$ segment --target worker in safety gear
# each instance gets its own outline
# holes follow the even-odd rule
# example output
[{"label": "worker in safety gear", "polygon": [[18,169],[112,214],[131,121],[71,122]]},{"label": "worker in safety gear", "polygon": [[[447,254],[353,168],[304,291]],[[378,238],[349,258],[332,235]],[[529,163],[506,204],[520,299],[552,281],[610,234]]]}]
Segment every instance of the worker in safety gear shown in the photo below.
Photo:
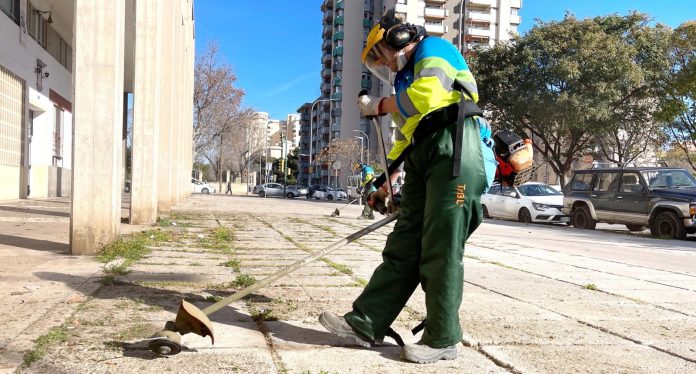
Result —
[{"label": "worker in safety gear", "polygon": [[[397,126],[396,141],[388,157],[397,163],[404,152],[408,152],[404,162],[405,180],[401,193],[399,217],[383,251],[383,261],[375,271],[361,295],[353,302],[353,310],[341,317],[326,311],[320,315],[320,322],[330,331],[340,336],[350,338],[365,348],[391,334],[390,326],[420,283],[424,291],[427,315],[422,336],[416,344],[405,344],[401,352],[403,358],[411,362],[426,363],[456,358],[462,337],[459,315],[463,289],[463,255],[465,242],[482,221],[481,196],[492,182],[496,167],[489,127],[475,104],[478,99],[477,86],[464,58],[452,44],[438,37],[426,36],[423,28],[406,23],[390,9],[370,31],[362,55],[362,61],[373,74],[394,87],[396,94],[387,97],[359,96],[358,105],[363,116],[381,116],[389,113]],[[387,196],[385,186],[380,186],[370,197],[376,201],[382,200]]]},{"label": "worker in safety gear", "polygon": [[[375,178],[374,172],[373,168],[366,164],[361,162],[357,162],[354,168],[354,172],[361,172],[361,183],[358,189],[358,191],[362,196],[363,201],[366,202],[370,193],[374,192],[376,190],[372,183]],[[367,219],[374,220],[374,215],[372,207],[365,202],[363,210],[359,218],[363,219]]]}]

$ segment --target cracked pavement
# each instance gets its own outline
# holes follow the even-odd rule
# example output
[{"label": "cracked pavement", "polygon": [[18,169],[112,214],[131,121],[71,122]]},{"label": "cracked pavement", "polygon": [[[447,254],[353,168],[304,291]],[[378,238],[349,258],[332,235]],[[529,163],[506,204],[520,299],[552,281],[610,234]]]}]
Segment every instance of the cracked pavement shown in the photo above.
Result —
[{"label": "cracked pavement", "polygon": [[[465,275],[464,296],[460,314],[465,337],[457,359],[423,366],[404,362],[399,358],[400,348],[388,337],[383,345],[364,350],[325,331],[316,318],[324,310],[345,313],[381,260],[380,252],[393,223],[335,251],[212,315],[216,342],[191,334],[182,336],[183,351],[176,356],[160,357],[149,351],[144,340],[174,317],[182,298],[202,308],[242,288],[251,277],[259,280],[371,223],[356,219],[362,207],[352,205],[343,209],[339,218],[328,217],[345,203],[238,196],[193,196],[177,206],[169,219],[177,225],[162,227],[168,238],[151,246],[152,252],[129,267],[129,274],[106,277],[99,269],[104,265],[81,257],[79,271],[69,271],[58,266],[26,268],[46,293],[54,287],[63,291],[60,297],[42,293],[36,303],[46,310],[61,310],[52,318],[26,319],[22,327],[5,329],[0,346],[16,366],[1,361],[0,372],[63,373],[185,372],[190,373],[238,372],[253,373],[681,373],[696,371],[696,243],[653,239],[615,233],[487,220],[468,241],[464,258]],[[392,326],[408,343],[419,340],[408,332],[425,317],[424,294],[418,289]],[[44,356],[27,367],[16,367],[38,333],[44,333],[52,326],[63,326],[66,338],[47,347]],[[20,287],[27,285],[5,266],[0,275]],[[216,240],[221,228],[231,234],[231,240]],[[11,252],[13,243],[1,243],[0,248]],[[56,250],[56,259],[70,258]],[[32,291],[21,296],[31,299]]]}]

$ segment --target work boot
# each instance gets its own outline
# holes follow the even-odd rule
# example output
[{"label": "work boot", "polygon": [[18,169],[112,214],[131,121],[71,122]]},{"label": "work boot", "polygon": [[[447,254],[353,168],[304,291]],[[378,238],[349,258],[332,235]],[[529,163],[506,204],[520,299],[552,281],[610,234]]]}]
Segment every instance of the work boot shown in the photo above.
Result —
[{"label": "work boot", "polygon": [[413,344],[407,344],[402,348],[401,355],[402,358],[408,361],[422,364],[433,363],[441,359],[448,360],[456,359],[458,352],[456,344],[445,348],[432,348],[420,342]]},{"label": "work boot", "polygon": [[351,326],[347,323],[343,317],[337,316],[330,312],[326,311],[319,316],[320,322],[328,331],[337,335],[340,337],[349,338],[353,340],[358,345],[365,348],[369,348],[371,346],[370,342],[364,339],[354,332]]}]

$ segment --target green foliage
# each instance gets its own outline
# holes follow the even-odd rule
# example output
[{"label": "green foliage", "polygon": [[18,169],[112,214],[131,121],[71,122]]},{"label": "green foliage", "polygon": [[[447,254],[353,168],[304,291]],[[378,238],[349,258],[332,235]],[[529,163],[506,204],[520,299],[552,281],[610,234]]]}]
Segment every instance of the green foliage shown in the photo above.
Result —
[{"label": "green foliage", "polygon": [[239,260],[235,259],[232,259],[227,261],[222,264],[223,266],[232,268],[234,271],[239,272],[241,264]]},{"label": "green foliage", "polygon": [[659,79],[665,75],[666,62],[665,58],[669,37],[669,30],[662,26],[649,27],[647,16],[635,13],[623,17],[615,15],[580,20],[569,14],[562,21],[538,22],[526,35],[515,37],[510,44],[499,44],[489,49],[478,50],[471,63],[478,84],[481,104],[492,113],[493,121],[501,127],[510,128],[533,136],[534,146],[565,184],[565,178],[576,158],[597,145],[614,157],[618,150],[621,158],[632,157],[649,141],[659,142],[657,127],[649,125],[655,110],[652,100],[657,96]]},{"label": "green foliage", "polygon": [[171,238],[169,233],[159,230],[149,230],[130,235],[124,235],[116,241],[105,246],[100,250],[96,260],[103,262],[109,262],[119,258],[123,258],[126,266],[142,258],[150,252],[149,246],[156,245],[160,242],[169,241]]},{"label": "green foliage", "polygon": [[239,274],[234,281],[230,283],[230,286],[234,288],[244,288],[250,286],[256,282],[256,279],[252,276],[245,274]]},{"label": "green foliage", "polygon": [[64,342],[68,340],[69,336],[67,328],[63,325],[61,325],[50,329],[46,334],[42,335],[37,339],[35,348],[24,355],[24,365],[27,366],[40,359],[45,355],[50,347]]}]

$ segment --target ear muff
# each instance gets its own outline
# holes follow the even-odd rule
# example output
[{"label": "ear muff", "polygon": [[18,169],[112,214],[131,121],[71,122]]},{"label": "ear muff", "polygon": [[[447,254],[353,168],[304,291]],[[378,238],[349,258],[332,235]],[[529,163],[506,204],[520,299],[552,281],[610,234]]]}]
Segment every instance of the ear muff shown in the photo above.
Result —
[{"label": "ear muff", "polygon": [[403,24],[397,24],[386,30],[384,35],[384,39],[387,45],[398,52],[411,42],[415,41],[418,37],[425,36],[425,29],[421,26],[417,26],[407,23]]}]

